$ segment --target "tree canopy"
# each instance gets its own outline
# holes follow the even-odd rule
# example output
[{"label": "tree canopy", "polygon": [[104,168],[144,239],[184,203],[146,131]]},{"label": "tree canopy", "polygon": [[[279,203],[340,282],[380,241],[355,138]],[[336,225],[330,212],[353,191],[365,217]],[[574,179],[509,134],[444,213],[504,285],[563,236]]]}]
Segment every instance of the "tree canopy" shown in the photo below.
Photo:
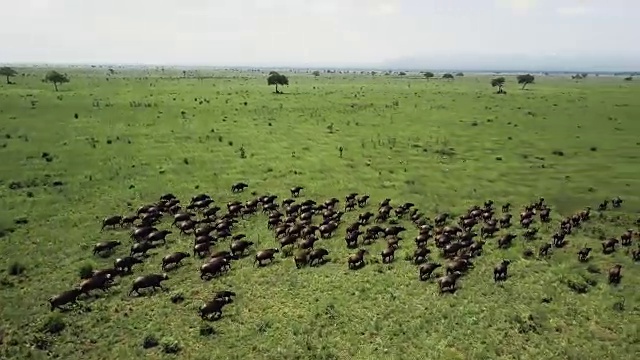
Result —
[{"label": "tree canopy", "polygon": [[281,93],[278,89],[278,85],[284,86],[289,85],[289,81],[287,77],[287,76],[280,74],[279,73],[275,71],[271,71],[267,79],[268,86],[275,85],[275,92],[277,93]]},{"label": "tree canopy", "polygon": [[504,85],[506,81],[507,80],[503,77],[499,77],[491,80],[491,86],[494,87],[498,87],[498,89],[497,93],[500,94],[504,93],[504,91],[502,88]]},{"label": "tree canopy", "polygon": [[518,75],[517,78],[517,83],[523,85],[522,88],[523,90],[526,86],[526,85],[534,83],[535,78],[533,75],[528,74],[524,75]]},{"label": "tree canopy", "polygon": [[45,81],[53,83],[54,85],[55,90],[58,91],[58,84],[68,83],[69,81],[68,77],[64,74],[62,74],[54,70],[48,71],[45,77]]},{"label": "tree canopy", "polygon": [[312,72],[313,75],[317,77],[318,76],[320,76],[320,71],[316,70]]},{"label": "tree canopy", "polygon": [[6,80],[7,84],[11,84],[10,77],[13,77],[17,75],[17,71],[12,68],[8,67],[0,67],[0,75],[6,77]]},{"label": "tree canopy", "polygon": [[435,76],[434,73],[427,71],[425,72],[423,72],[423,76],[428,79],[431,78],[433,78]]},{"label": "tree canopy", "polygon": [[450,80],[454,79],[454,76],[450,73],[446,73],[441,77],[444,79],[452,79]]}]

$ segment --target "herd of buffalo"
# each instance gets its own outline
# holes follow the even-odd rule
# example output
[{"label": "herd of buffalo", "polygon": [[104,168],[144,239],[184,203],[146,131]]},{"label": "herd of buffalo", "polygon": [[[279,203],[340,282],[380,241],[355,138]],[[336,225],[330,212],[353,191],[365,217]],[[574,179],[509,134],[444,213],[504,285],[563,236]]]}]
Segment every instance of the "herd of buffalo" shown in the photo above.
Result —
[{"label": "herd of buffalo", "polygon": [[[233,262],[246,257],[252,251],[254,266],[265,266],[281,252],[291,254],[296,268],[320,266],[326,262],[330,251],[318,245],[334,236],[344,222],[342,218],[345,213],[362,209],[355,222],[344,224],[345,245],[354,252],[346,259],[349,270],[365,267],[365,256],[370,256],[366,246],[378,241],[386,241],[386,247],[379,255],[383,263],[392,262],[402,239],[400,235],[408,229],[399,223],[409,221],[419,230],[411,259],[418,267],[418,279],[428,281],[441,266],[445,272],[436,280],[441,292],[455,292],[457,280],[473,267],[473,259],[481,255],[484,244],[503,228],[506,233],[495,240],[497,248],[507,248],[519,236],[509,230],[514,222],[523,229],[521,236],[525,239],[536,238],[538,231],[535,222],[550,223],[552,210],[543,198],[526,205],[513,217],[510,203],[503,204],[498,211],[493,201],[488,199],[482,206],[473,206],[457,218],[448,213],[440,213],[432,219],[422,213],[411,203],[392,204],[388,198],[380,202],[376,212],[365,211],[369,206],[369,195],[349,194],[343,200],[332,198],[320,203],[313,200],[298,200],[303,187],[296,186],[290,189],[290,198],[279,200],[277,195],[258,196],[246,202],[234,201],[227,203],[225,213],[208,194],[195,195],[186,205],[171,193],[162,195],[157,202],[142,206],[131,216],[114,215],[102,220],[102,229],[130,227],[131,246],[129,256],[117,258],[111,268],[97,270],[85,275],[80,284],[49,299],[51,310],[76,303],[80,296],[96,290],[107,291],[116,277],[132,273],[135,265],[143,262],[148,251],[166,242],[171,230],[157,228],[163,219],[171,219],[170,229],[176,228],[180,236],[192,236],[193,243],[192,251],[170,253],[163,257],[160,266],[162,272],[142,275],[134,279],[128,295],[138,294],[145,289],[165,289],[161,283],[170,278],[165,271],[180,266],[182,260],[191,256],[205,259],[199,269],[201,279],[208,279],[229,272]],[[261,213],[267,216],[266,225],[274,234],[277,244],[273,248],[253,249],[254,243],[242,233],[235,231],[239,221]],[[561,220],[549,243],[545,242],[538,250],[538,257],[547,257],[552,248],[563,248],[569,235],[592,217],[591,208],[587,207]],[[217,291],[199,310],[202,319],[215,319],[220,317],[224,306],[233,302],[235,293],[229,290]],[[607,254],[616,251],[617,246],[631,247],[634,238],[640,237],[639,233],[629,229],[618,237],[602,238],[602,251]],[[108,256],[122,242],[113,240],[95,244],[93,254]],[[505,259],[496,264],[493,272],[495,282],[507,280],[510,261]],[[622,266],[618,264],[608,270],[609,283],[620,283]],[[444,265],[431,260],[429,243],[433,243],[446,261]],[[598,206],[599,213],[611,206],[617,208],[622,205],[622,199],[606,200]],[[587,262],[592,249],[586,246],[577,252],[578,261]],[[231,188],[233,193],[241,192],[249,186],[245,183],[236,183]],[[640,245],[629,252],[635,261],[640,261]],[[530,248],[523,256],[536,256]],[[220,245],[223,241],[225,250],[220,250]]]}]

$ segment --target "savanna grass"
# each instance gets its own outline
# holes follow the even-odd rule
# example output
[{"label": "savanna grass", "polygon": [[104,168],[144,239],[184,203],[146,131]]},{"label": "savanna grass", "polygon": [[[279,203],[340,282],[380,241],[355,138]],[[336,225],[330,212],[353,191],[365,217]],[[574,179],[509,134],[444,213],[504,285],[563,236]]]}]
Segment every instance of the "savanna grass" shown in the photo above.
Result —
[{"label": "savanna grass", "polygon": [[[578,82],[556,77],[540,77],[524,91],[508,76],[508,95],[496,95],[488,77],[467,75],[451,81],[405,77],[341,74],[292,74],[284,95],[274,95],[262,73],[208,71],[216,76],[200,79],[167,70],[120,70],[106,79],[106,69],[67,69],[71,82],[60,86],[59,93],[40,80],[46,70],[21,69],[15,85],[0,86],[0,266],[0,357],[11,359],[43,358],[48,354],[64,359],[134,359],[149,354],[154,358],[229,359],[634,359],[640,352],[640,271],[622,247],[612,255],[601,254],[599,236],[618,236],[631,225],[639,209],[640,86],[617,78],[591,78]],[[519,237],[512,248],[498,251],[493,239],[454,295],[438,295],[437,283],[418,281],[417,267],[408,261],[417,229],[402,221],[409,229],[393,264],[382,264],[379,255],[384,242],[371,245],[366,267],[355,272],[347,270],[343,224],[334,238],[319,242],[331,252],[327,265],[296,270],[292,259],[280,256],[268,267],[254,268],[251,257],[235,262],[230,274],[208,282],[200,281],[197,269],[201,262],[191,257],[165,281],[169,292],[140,297],[127,296],[134,277],[123,277],[109,293],[81,301],[81,308],[61,314],[51,314],[46,299],[78,283],[81,274],[110,266],[116,257],[128,254],[128,231],[99,229],[104,216],[132,213],[140,205],[157,200],[162,193],[172,192],[184,201],[200,192],[210,193],[217,203],[250,199],[252,192],[288,197],[290,186],[304,186],[301,197],[322,201],[355,192],[371,194],[370,212],[386,196],[395,204],[409,201],[432,217],[443,210],[456,214],[487,199],[520,207],[543,195],[552,208],[553,223],[543,226],[536,240],[526,242]],[[547,242],[561,217],[616,196],[625,199],[622,208],[598,214],[569,238],[569,246],[554,251],[548,259],[524,258],[523,252]],[[196,309],[217,290],[233,289],[238,295],[217,323],[203,323]],[[167,246],[154,250],[144,265],[135,268],[135,275],[160,271],[160,258],[173,251],[191,251],[192,237],[171,234]],[[277,245],[262,214],[238,226],[260,249]],[[124,244],[106,259],[90,254],[96,241],[122,240]],[[494,284],[492,268],[502,259],[511,259],[507,282]],[[615,263],[624,265],[621,285],[607,285],[606,270]],[[578,263],[576,251],[587,244],[595,249],[588,264]],[[231,194],[230,186],[239,180],[251,185],[244,193]],[[347,222],[355,221],[358,211],[345,216]],[[178,293],[185,301],[170,301]],[[435,250],[434,261],[443,261]]]}]

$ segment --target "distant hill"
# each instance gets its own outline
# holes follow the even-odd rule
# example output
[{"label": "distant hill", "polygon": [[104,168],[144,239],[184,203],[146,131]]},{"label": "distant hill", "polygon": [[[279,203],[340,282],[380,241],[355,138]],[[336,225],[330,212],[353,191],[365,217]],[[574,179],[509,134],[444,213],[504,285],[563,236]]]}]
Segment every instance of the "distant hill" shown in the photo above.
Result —
[{"label": "distant hill", "polygon": [[640,57],[625,55],[617,56],[611,55],[497,55],[452,54],[448,55],[441,55],[406,57],[396,59],[385,62],[382,67],[411,70],[492,71],[512,72],[517,71],[544,72],[633,72],[640,71]]}]

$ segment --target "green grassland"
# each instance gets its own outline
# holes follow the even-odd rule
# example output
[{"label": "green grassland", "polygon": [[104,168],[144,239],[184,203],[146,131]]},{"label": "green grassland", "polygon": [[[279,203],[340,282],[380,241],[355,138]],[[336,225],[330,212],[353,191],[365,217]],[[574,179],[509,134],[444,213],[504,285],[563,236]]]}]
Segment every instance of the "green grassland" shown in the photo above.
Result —
[{"label": "green grassland", "polygon": [[[508,96],[496,95],[488,76],[464,76],[451,81],[389,76],[290,74],[290,85],[278,96],[266,84],[266,74],[212,71],[213,78],[197,79],[153,70],[119,71],[107,81],[104,69],[67,70],[72,81],[55,93],[51,84],[41,82],[45,70],[27,69],[28,76],[15,77],[16,85],[0,85],[0,357],[10,359],[132,359],[137,358],[246,359],[637,359],[640,353],[640,264],[634,264],[627,248],[619,247],[613,255],[602,255],[599,236],[618,236],[633,224],[640,210],[640,85],[617,78],[588,78],[579,82],[559,77],[540,77],[524,91],[508,76]],[[127,296],[135,275],[160,272],[160,258],[173,251],[191,251],[193,237],[170,234],[167,246],[152,250],[150,258],[130,276],[119,278],[111,291],[82,300],[79,310],[51,313],[46,299],[77,284],[81,266],[109,267],[117,256],[128,255],[128,230],[100,230],[102,217],[128,213],[170,191],[184,201],[204,191],[220,204],[270,193],[286,198],[292,185],[305,186],[300,199],[324,200],[354,192],[371,194],[370,206],[344,216],[348,225],[364,210],[376,211],[378,203],[388,196],[394,205],[409,201],[432,217],[443,210],[458,214],[488,199],[515,204],[513,212],[543,195],[552,209],[553,223],[534,225],[542,229],[538,239],[528,242],[519,237],[512,248],[499,251],[492,239],[454,295],[440,295],[435,281],[419,282],[417,268],[406,259],[413,252],[416,227],[401,219],[408,229],[393,264],[381,264],[382,241],[370,246],[365,268],[354,272],[347,269],[343,224],[333,238],[319,243],[330,251],[330,263],[314,268],[295,269],[292,258],[279,255],[272,265],[256,268],[251,257],[234,262],[230,273],[208,282],[198,278],[199,259],[189,258],[180,269],[169,272],[168,291],[140,297]],[[522,251],[548,242],[561,217],[616,196],[625,200],[621,208],[598,214],[569,238],[568,247],[554,250],[549,259],[525,258]],[[217,290],[233,289],[238,295],[219,321],[207,324],[198,317],[197,308]],[[240,223],[235,232],[243,232],[262,249],[277,245],[262,213]],[[110,258],[91,256],[94,243],[113,239],[124,241]],[[165,354],[162,346],[146,350],[141,345],[147,335],[180,346],[179,354]],[[495,285],[492,270],[501,259],[512,259],[508,281]],[[606,273],[613,264],[623,264],[621,285],[608,285]],[[578,263],[575,251],[588,244],[595,249],[589,264]],[[566,284],[570,281],[590,284],[586,294],[576,294]],[[240,180],[251,186],[241,194],[232,194],[229,187]],[[185,301],[176,305],[169,300],[172,294],[183,294]],[[45,332],[61,322],[67,326],[58,334]],[[213,327],[215,334],[200,334],[204,324]],[[434,261],[445,262],[431,243]]]}]

